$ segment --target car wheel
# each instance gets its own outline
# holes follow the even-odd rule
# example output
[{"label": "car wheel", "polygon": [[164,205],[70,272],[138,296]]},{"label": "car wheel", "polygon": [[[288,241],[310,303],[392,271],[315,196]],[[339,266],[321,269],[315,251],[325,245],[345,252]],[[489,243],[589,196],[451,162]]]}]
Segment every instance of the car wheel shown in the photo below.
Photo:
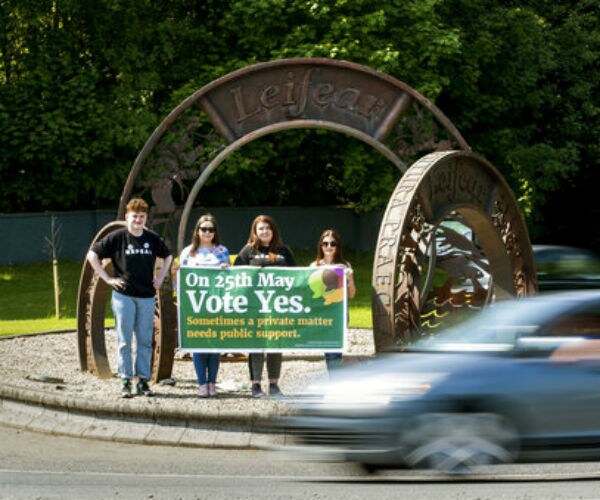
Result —
[{"label": "car wheel", "polygon": [[360,463],[359,465],[359,469],[363,472],[367,473],[368,474],[376,474],[381,468],[381,467],[375,464],[369,463]]},{"label": "car wheel", "polygon": [[518,439],[516,430],[506,417],[493,413],[432,413],[422,415],[416,418],[413,426],[400,436],[401,446],[405,450],[404,459],[407,465],[413,468],[423,468],[449,472],[468,472],[472,467],[497,463],[508,463],[515,460],[518,450]]}]

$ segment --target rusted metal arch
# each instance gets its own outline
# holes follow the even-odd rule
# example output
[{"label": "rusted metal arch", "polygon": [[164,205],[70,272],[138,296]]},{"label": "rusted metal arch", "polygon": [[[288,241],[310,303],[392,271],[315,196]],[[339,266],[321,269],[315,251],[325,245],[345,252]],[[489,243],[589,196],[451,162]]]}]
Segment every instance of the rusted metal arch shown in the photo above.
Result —
[{"label": "rusted metal arch", "polygon": [[[306,116],[310,110],[306,109],[304,115],[297,109],[290,114],[281,111],[276,115],[265,105],[268,116],[263,120],[252,120],[253,116],[244,106],[243,85],[258,85],[262,82],[269,82],[269,78],[284,80],[284,85],[288,85],[284,91],[292,92],[292,87],[302,86],[307,94],[312,70],[329,70],[330,74],[354,84],[359,78],[367,91],[373,89],[373,98],[377,97],[377,92],[383,92],[390,100],[384,114],[370,127],[364,125],[366,109],[359,109],[355,114],[359,115],[357,120],[350,120],[351,124],[338,122],[363,132],[379,142],[385,138],[413,100],[431,113],[462,149],[470,150],[469,145],[449,119],[430,101],[421,94],[403,82],[391,76],[352,62],[320,58],[291,58],[252,65],[233,72],[210,83],[198,90],[175,107],[154,131],[136,158],[122,192],[117,218],[123,218],[126,204],[131,195],[135,181],[146,159],[168,129],[186,110],[198,104],[227,143],[231,143],[243,136],[272,123],[300,119],[320,119],[324,113],[313,112],[313,116]],[[223,112],[223,104],[227,101],[231,102],[237,112],[241,110],[249,116],[232,116]],[[284,76],[294,75],[299,71],[304,71],[302,84]],[[330,84],[321,82],[323,94],[331,89],[325,86]],[[371,98],[368,104],[374,108],[379,104]],[[264,92],[275,88],[267,86]],[[293,107],[291,97],[289,107]],[[357,85],[349,89],[356,90]],[[272,95],[265,97],[273,99]]]},{"label": "rusted metal arch", "polygon": [[495,295],[498,300],[532,294],[537,291],[535,268],[528,232],[513,194],[503,177],[490,163],[473,153],[465,151],[447,151],[432,153],[415,162],[399,181],[388,203],[380,229],[373,267],[373,324],[377,351],[390,344],[405,343],[418,335],[422,299],[419,287],[423,264],[437,227],[451,211],[459,213],[474,231],[489,262]]},{"label": "rusted metal arch", "polygon": [[[231,152],[257,137],[281,130],[295,128],[328,128],[359,139],[373,146],[402,171],[406,169],[402,161],[382,143],[414,101],[431,114],[461,149],[470,150],[468,144],[447,117],[425,97],[404,83],[390,76],[351,62],[312,58],[296,58],[258,64],[235,71],[206,85],[179,104],[155,130],[136,158],[121,195],[117,218],[124,219],[125,206],[130,197],[138,174],[154,148],[169,129],[185,111],[196,105],[205,113],[214,127],[228,145],[208,166],[207,172],[196,181],[193,194],[186,204],[185,220],[187,221],[193,202],[208,176]],[[109,376],[110,368],[107,363],[103,329],[105,304],[108,290],[86,263],[82,271],[78,304],[78,326],[81,369],[94,371],[100,376]],[[170,376],[176,337],[175,313],[167,283],[160,291],[157,302],[157,320],[155,324],[155,350],[153,376],[155,380]],[[185,226],[182,219],[178,233],[178,246],[181,247]],[[95,241],[115,228],[109,225],[96,236]]]}]

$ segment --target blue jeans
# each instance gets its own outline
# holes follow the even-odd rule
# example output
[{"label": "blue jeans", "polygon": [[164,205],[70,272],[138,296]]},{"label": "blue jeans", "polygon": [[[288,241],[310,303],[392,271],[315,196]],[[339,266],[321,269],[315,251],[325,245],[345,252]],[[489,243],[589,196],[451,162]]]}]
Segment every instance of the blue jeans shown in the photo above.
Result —
[{"label": "blue jeans", "polygon": [[136,344],[135,375],[141,379],[149,380],[151,376],[151,363],[153,351],[152,342],[153,342],[155,301],[154,297],[148,298],[132,297],[113,291],[111,300],[111,304],[115,319],[118,347],[118,373],[123,378],[132,378],[134,374],[132,368],[132,342],[133,332],[135,332]]},{"label": "blue jeans", "polygon": [[193,353],[193,363],[196,373],[199,385],[204,385],[208,382],[212,383],[216,383],[217,375],[220,362],[220,353],[208,353],[202,352],[200,353]]}]

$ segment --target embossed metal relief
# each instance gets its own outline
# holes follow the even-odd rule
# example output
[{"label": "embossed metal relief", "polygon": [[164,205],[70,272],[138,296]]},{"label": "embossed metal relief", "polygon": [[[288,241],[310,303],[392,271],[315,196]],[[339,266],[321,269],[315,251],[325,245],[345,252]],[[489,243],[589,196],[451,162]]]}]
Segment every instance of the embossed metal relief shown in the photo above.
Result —
[{"label": "embossed metal relief", "polygon": [[[396,187],[386,210],[379,235],[373,267],[373,316],[375,340],[378,350],[391,343],[403,343],[431,332],[448,312],[459,307],[480,307],[489,301],[533,293],[537,290],[533,260],[527,231],[511,191],[502,177],[489,163],[472,153],[464,151],[448,151],[429,154],[411,166]],[[470,239],[443,224],[452,221],[472,231]]]},{"label": "embossed metal relief", "polygon": [[[345,134],[371,144],[397,165],[402,165],[433,149],[468,149],[468,145],[448,118],[426,98],[401,81],[367,67],[345,61],[317,58],[299,58],[273,61],[249,66],[213,81],[187,98],[170,113],[156,129],[134,162],[122,195],[118,216],[123,217],[125,205],[133,192],[140,192],[140,182],[151,186],[155,177],[164,176],[168,169],[170,176],[189,176],[185,172],[190,169],[197,176],[207,168],[218,152],[241,142],[247,142],[263,135],[291,128],[325,128]],[[157,167],[168,165],[167,169]]]}]

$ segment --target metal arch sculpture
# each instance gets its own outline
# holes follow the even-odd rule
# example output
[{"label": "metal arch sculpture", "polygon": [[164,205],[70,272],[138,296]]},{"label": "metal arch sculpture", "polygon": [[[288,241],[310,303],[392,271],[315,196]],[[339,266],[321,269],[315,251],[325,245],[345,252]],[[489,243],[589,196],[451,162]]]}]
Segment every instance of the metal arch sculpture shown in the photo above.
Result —
[{"label": "metal arch sculpture", "polygon": [[[391,161],[403,173],[408,163],[428,152],[454,149],[470,151],[468,144],[447,117],[425,97],[404,83],[390,76],[351,62],[314,58],[296,58],[257,64],[235,71],[206,85],[179,104],[155,130],[136,158],[121,195],[117,218],[123,219],[126,204],[132,194],[152,188],[151,226],[163,225],[165,234],[172,234],[177,227],[177,250],[181,251],[190,212],[200,190],[210,175],[228,155],[245,144],[265,135],[296,128],[321,128],[339,132],[367,143]],[[105,357],[103,314],[106,292],[86,263],[82,271],[78,304],[78,328],[81,368],[99,371],[98,366],[87,361]],[[171,290],[165,285],[158,295],[156,344],[154,362],[154,379],[169,377],[176,339]],[[171,188],[176,184],[184,191],[186,181],[195,181],[183,207],[177,206],[170,197]],[[376,346],[382,344],[381,338],[390,336],[388,330],[382,335],[377,330],[382,322],[376,322],[375,327]],[[101,237],[105,227],[96,238]]]},{"label": "metal arch sculpture", "polygon": [[[414,148],[418,133],[414,121],[406,126],[411,126],[412,140],[394,136],[394,131],[410,111],[427,112],[447,134],[442,144],[436,142],[431,132],[418,140],[433,149],[470,149],[467,143],[449,119],[429,100],[406,84],[388,75],[355,63],[321,58],[295,58],[255,64],[233,72],[204,86],[173,109],[152,134],[134,162],[121,196],[118,217],[122,218],[137,178],[155,148],[177,121],[195,109],[204,113],[214,129],[210,134],[213,140],[221,140],[220,147],[215,149],[217,153],[241,140],[246,143],[264,135],[291,128],[327,128],[356,138],[370,144],[403,170],[407,169],[400,156],[384,143],[389,139],[408,142]],[[208,165],[208,161],[202,167],[202,173]]]},{"label": "metal arch sculpture", "polygon": [[390,199],[381,224],[373,266],[373,320],[377,350],[391,343],[404,343],[419,335],[421,313],[423,308],[426,285],[430,280],[423,273],[434,273],[436,264],[425,265],[425,261],[432,255],[436,230],[450,213],[459,214],[472,228],[488,261],[494,295],[498,300],[535,293],[537,289],[535,269],[528,233],[512,192],[503,178],[494,167],[482,158],[470,152],[447,151],[428,154],[412,165],[398,183]]}]

